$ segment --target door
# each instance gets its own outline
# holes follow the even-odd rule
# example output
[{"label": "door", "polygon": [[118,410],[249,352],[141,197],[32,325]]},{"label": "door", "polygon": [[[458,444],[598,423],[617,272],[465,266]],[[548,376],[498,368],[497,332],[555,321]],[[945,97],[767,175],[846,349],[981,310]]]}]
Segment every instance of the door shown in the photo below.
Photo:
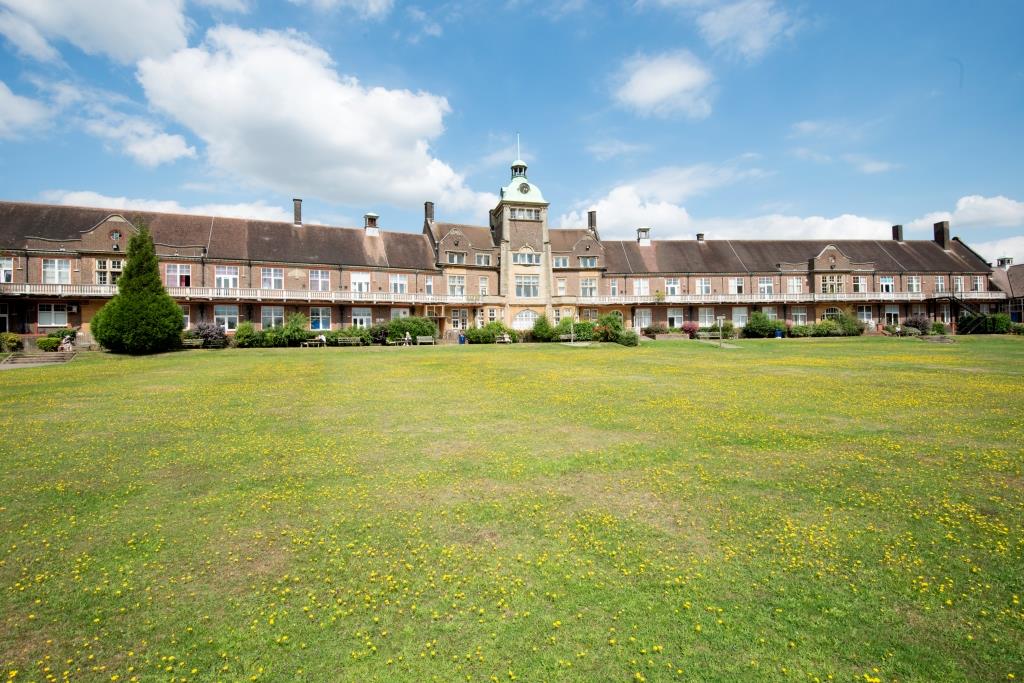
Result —
[{"label": "door", "polygon": [[4,303],[0,303],[0,333],[9,332],[8,315],[8,304]]}]

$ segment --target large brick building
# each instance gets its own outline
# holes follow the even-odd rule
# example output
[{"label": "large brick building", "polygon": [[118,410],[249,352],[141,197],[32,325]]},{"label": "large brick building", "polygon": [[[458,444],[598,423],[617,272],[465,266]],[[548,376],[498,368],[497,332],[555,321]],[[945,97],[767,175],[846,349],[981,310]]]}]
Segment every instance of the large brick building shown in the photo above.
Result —
[{"label": "large brick building", "polygon": [[920,313],[950,323],[962,306],[987,312],[1005,304],[1006,294],[992,283],[992,267],[949,231],[949,223],[936,223],[933,240],[903,240],[902,226],[894,226],[892,240],[706,240],[700,233],[691,240],[653,240],[647,228],[638,227],[636,240],[603,240],[593,211],[585,228],[549,229],[548,207],[539,188],[528,179],[526,163],[517,160],[486,227],[436,221],[434,203],[426,202],[422,233],[381,230],[376,214],[366,214],[362,229],[303,224],[300,200],[295,200],[293,223],[136,211],[0,202],[0,330],[39,334],[54,326],[81,326],[86,333],[93,314],[114,294],[128,239],[141,219],[151,227],[166,289],[181,304],[187,325],[210,319],[232,331],[244,319],[264,327],[281,324],[295,310],[309,317],[312,330],[365,326],[397,316],[420,315],[435,317],[444,333],[497,320],[519,329],[531,328],[536,317],[590,319],[616,311],[628,326],[679,326],[686,320],[710,326],[718,315],[742,325],[753,310],[795,323],[812,322],[845,310],[871,325],[894,323]]}]

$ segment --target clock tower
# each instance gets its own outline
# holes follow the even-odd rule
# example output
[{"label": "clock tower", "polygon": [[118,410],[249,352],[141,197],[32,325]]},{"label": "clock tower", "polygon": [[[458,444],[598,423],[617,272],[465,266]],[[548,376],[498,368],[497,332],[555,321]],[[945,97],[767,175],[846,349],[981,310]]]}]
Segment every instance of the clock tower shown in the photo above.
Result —
[{"label": "clock tower", "polygon": [[517,329],[532,329],[532,320],[541,315],[551,316],[551,258],[547,215],[549,206],[538,187],[527,178],[527,163],[518,158],[511,164],[511,179],[501,190],[498,204],[490,213],[490,226],[494,242],[500,246],[500,290],[506,297],[506,323]]}]

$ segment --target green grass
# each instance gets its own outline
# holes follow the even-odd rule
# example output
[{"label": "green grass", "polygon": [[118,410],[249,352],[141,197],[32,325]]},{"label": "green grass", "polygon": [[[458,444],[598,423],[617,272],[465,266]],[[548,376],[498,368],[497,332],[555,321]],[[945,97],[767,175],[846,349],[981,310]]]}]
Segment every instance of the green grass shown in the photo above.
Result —
[{"label": "green grass", "polygon": [[22,680],[512,681],[1003,681],[1024,678],[1024,453],[1024,339],[966,337],[953,346],[897,339],[740,341],[735,351],[689,342],[583,348],[548,346],[193,351],[139,359],[87,354],[69,365],[0,372],[0,676]]}]

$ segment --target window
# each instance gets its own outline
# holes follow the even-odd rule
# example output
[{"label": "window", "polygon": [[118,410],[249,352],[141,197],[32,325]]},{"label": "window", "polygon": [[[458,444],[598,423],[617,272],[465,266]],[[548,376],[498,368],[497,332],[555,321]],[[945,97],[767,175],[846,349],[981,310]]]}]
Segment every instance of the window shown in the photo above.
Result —
[{"label": "window", "polygon": [[914,293],[921,293],[921,276],[907,276],[907,291]]},{"label": "window", "polygon": [[639,308],[635,310],[634,321],[634,328],[640,330],[651,326],[652,322],[652,313],[650,308]]},{"label": "window", "polygon": [[947,324],[952,321],[951,314],[951,308],[949,304],[945,303],[940,306],[940,311],[939,315],[942,322]]},{"label": "window", "polygon": [[477,266],[491,266],[491,254],[479,254],[479,253],[475,255],[475,262]]},{"label": "window", "polygon": [[448,278],[448,287],[450,296],[465,296],[465,276],[459,275],[450,275]]},{"label": "window", "polygon": [[829,307],[825,309],[823,317],[825,319],[838,319],[841,314],[840,310],[836,307]]},{"label": "window", "polygon": [[539,296],[539,275],[515,275],[515,282],[516,296],[523,298],[534,298]]},{"label": "window", "polygon": [[776,308],[773,306],[766,306],[761,309],[762,313],[770,320],[776,320],[777,318]]},{"label": "window", "polygon": [[[598,317],[598,309],[588,308],[581,310],[581,316],[583,321],[596,321]],[[618,313],[617,311],[612,313]]]},{"label": "window", "polygon": [[984,291],[984,278],[981,276],[973,276],[971,282],[971,292],[979,292]]},{"label": "window", "polygon": [[350,274],[351,290],[352,292],[361,293],[368,293],[370,290],[370,274],[366,272],[353,272]]},{"label": "window", "polygon": [[885,305],[885,325],[899,325],[900,321],[899,310],[899,305]]},{"label": "window", "polygon": [[649,279],[633,279],[633,294],[636,296],[648,296],[650,293]]},{"label": "window", "polygon": [[488,308],[488,322],[495,322],[497,319],[497,309],[492,307],[493,308]]},{"label": "window", "polygon": [[312,291],[329,291],[331,287],[330,282],[330,275],[329,271],[323,270],[311,270],[309,273],[309,289]]},{"label": "window", "polygon": [[739,277],[728,278],[728,294],[744,294],[744,279]]},{"label": "window", "polygon": [[664,293],[668,296],[678,296],[680,293],[680,282],[679,278],[666,278],[665,283],[666,292]]},{"label": "window", "polygon": [[226,331],[232,331],[237,329],[239,320],[238,305],[216,305],[214,308],[214,323]]},{"label": "window", "polygon": [[953,281],[954,288],[954,292],[959,293],[964,292],[964,276],[954,276]]},{"label": "window", "polygon": [[566,278],[558,278],[556,281],[556,296],[566,296],[567,292],[567,282]]},{"label": "window", "polygon": [[236,266],[217,266],[215,269],[215,285],[217,289],[238,288],[239,282],[239,268]]},{"label": "window", "polygon": [[714,308],[710,307],[700,307],[698,310],[698,322],[701,327],[708,327],[715,324],[715,315]]},{"label": "window", "polygon": [[842,275],[823,275],[821,278],[821,293],[826,294],[842,293],[844,290],[844,279]]},{"label": "window", "polygon": [[513,329],[520,330],[528,330],[532,329],[535,322],[539,316],[534,310],[525,310],[518,313],[513,319]]},{"label": "window", "polygon": [[408,276],[404,274],[391,274],[389,278],[390,284],[390,292],[396,294],[405,294],[408,290]]},{"label": "window", "polygon": [[184,264],[166,264],[166,285],[172,287],[190,287],[191,277],[191,266]]},{"label": "window", "polygon": [[453,329],[466,329],[468,326],[468,309],[452,309],[451,314],[451,324]]},{"label": "window", "polygon": [[806,307],[802,306],[794,306],[791,310],[792,320],[795,325],[805,325],[807,322],[807,316]]},{"label": "window", "polygon": [[596,256],[584,256],[579,258],[580,268],[596,268],[598,259]]},{"label": "window", "polygon": [[803,285],[804,279],[800,277],[789,277],[787,283],[787,293],[792,294],[799,294],[803,293]]},{"label": "window", "polygon": [[410,312],[409,308],[391,308],[390,315],[392,320],[410,317]]},{"label": "window", "polygon": [[261,269],[261,288],[266,289],[283,289],[283,268],[267,268],[265,267]]},{"label": "window", "polygon": [[466,254],[463,252],[457,252],[447,251],[447,264],[465,264]]},{"label": "window", "polygon": [[597,279],[593,278],[583,278],[580,282],[580,296],[585,297],[597,297]]},{"label": "window", "polygon": [[883,276],[879,278],[879,291],[883,293],[890,293],[894,292],[894,276]]},{"label": "window", "polygon": [[276,327],[282,327],[284,323],[284,310],[283,306],[261,306],[261,323],[263,329],[268,329]]},{"label": "window", "polygon": [[618,281],[613,279],[609,283],[609,294],[612,296],[618,296]]},{"label": "window", "polygon": [[424,281],[424,290],[425,294],[430,295],[434,295],[433,276],[425,276]]},{"label": "window", "polygon": [[103,285],[115,284],[122,273],[123,263],[121,259],[96,259],[96,284]]},{"label": "window", "polygon": [[857,316],[858,320],[866,325],[873,325],[874,323],[872,305],[858,305],[857,310]]},{"label": "window", "polygon": [[541,220],[541,213],[540,209],[520,208],[514,208],[510,208],[510,218],[521,220]]},{"label": "window", "polygon": [[67,306],[63,304],[53,304],[41,303],[38,307],[38,327],[64,327],[68,325],[67,310]]},{"label": "window", "polygon": [[190,326],[190,305],[184,304],[179,304],[180,308],[182,312],[183,320],[183,329],[188,329]]},{"label": "window", "polygon": [[946,283],[945,276],[936,276],[934,281],[935,285],[935,293],[944,293],[946,290]]},{"label": "window", "polygon": [[562,314],[561,309],[557,308],[553,308],[553,323],[557,326],[561,322]]},{"label": "window", "polygon": [[912,304],[910,314],[913,316],[927,316],[927,312],[926,308],[924,304]]},{"label": "window", "polygon": [[332,326],[331,315],[331,307],[310,307],[310,329],[316,331],[330,330]]},{"label": "window", "polygon": [[354,328],[365,329],[372,326],[372,312],[370,308],[357,308],[352,308],[352,325]]},{"label": "window", "polygon": [[517,252],[512,255],[514,264],[525,265],[539,265],[541,261],[541,254],[536,252]]},{"label": "window", "polygon": [[772,277],[768,276],[763,276],[758,278],[758,294],[761,296],[766,296],[774,294],[774,282]]},{"label": "window", "polygon": [[668,308],[668,328],[681,328],[685,320],[684,309],[680,308]]},{"label": "window", "polygon": [[732,321],[735,326],[745,326],[747,322],[747,307],[732,307]]},{"label": "window", "polygon": [[554,256],[553,259],[553,268],[569,268],[569,258],[566,256]]},{"label": "window", "polygon": [[697,278],[696,280],[695,293],[699,295],[707,295],[711,293],[711,278]]},{"label": "window", "polygon": [[70,284],[70,261],[66,259],[43,259],[42,264],[42,274],[43,284]]},{"label": "window", "polygon": [[13,258],[0,258],[0,283],[13,283]]},{"label": "window", "polygon": [[853,276],[852,283],[852,291],[855,293],[864,293],[868,291],[867,280],[866,276]]},{"label": "window", "polygon": [[487,296],[489,293],[489,278],[485,276],[480,276],[478,285],[479,289],[479,294],[482,296]]}]

